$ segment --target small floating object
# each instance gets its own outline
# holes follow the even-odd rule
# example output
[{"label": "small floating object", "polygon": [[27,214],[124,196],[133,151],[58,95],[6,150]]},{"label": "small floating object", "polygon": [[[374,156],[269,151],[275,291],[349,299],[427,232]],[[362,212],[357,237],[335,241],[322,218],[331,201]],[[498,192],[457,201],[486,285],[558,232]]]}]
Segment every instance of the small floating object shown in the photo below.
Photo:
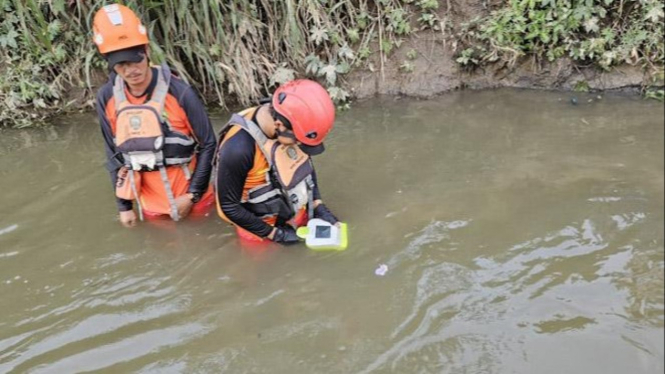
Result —
[{"label": "small floating object", "polygon": [[347,224],[341,222],[339,227],[321,219],[315,218],[308,221],[307,226],[299,227],[296,233],[301,239],[305,239],[305,243],[307,247],[313,250],[320,251],[331,250],[342,251],[346,249],[348,245]]},{"label": "small floating object", "polygon": [[388,267],[386,264],[382,264],[376,269],[375,270],[375,275],[379,276],[383,276],[387,273],[388,269]]}]

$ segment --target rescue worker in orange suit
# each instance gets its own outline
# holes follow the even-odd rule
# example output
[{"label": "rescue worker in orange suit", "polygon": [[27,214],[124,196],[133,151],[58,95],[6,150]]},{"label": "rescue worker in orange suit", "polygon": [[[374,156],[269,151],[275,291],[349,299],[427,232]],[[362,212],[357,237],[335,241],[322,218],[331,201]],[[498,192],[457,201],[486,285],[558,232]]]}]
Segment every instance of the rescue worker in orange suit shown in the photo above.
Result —
[{"label": "rescue worker in orange suit", "polygon": [[120,223],[129,228],[137,223],[137,213],[142,220],[144,216],[153,217],[169,217],[175,221],[185,218],[191,211],[201,213],[214,204],[214,195],[209,185],[216,145],[216,139],[204,105],[190,86],[172,74],[167,65],[151,66],[148,48],[149,41],[146,29],[134,12],[121,4],[106,5],[96,13],[93,22],[93,39],[99,51],[105,58],[111,71],[110,79],[98,92],[96,106],[103,136],[111,179],[116,188],[116,197]]},{"label": "rescue worker in orange suit", "polygon": [[309,217],[320,218],[336,225],[338,220],[322,201],[314,168],[310,156],[324,152],[323,141],[333,126],[335,115],[334,105],[326,90],[316,82],[309,80],[296,80],[283,85],[276,90],[269,101],[257,107],[247,109],[233,116],[220,133],[215,165],[216,171],[214,184],[216,192],[217,208],[219,216],[234,225],[240,238],[252,241],[270,240],[283,244],[299,243],[295,228],[305,225]]}]

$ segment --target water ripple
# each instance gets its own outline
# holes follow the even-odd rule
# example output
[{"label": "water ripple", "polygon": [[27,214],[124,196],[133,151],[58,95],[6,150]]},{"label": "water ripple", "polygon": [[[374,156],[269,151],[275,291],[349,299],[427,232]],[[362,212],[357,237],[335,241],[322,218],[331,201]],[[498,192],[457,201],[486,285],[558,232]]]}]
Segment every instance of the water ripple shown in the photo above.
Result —
[{"label": "water ripple", "polygon": [[415,236],[408,244],[405,249],[392,256],[386,263],[390,269],[393,269],[406,258],[413,260],[418,258],[427,245],[435,243],[439,243],[444,240],[449,238],[449,231],[465,227],[472,221],[458,220],[449,222],[441,221],[434,221],[430,223],[422,230],[415,234]]},{"label": "water ripple", "polygon": [[88,317],[68,327],[63,331],[56,333],[50,327],[48,336],[40,342],[32,343],[34,333],[27,335],[22,340],[14,342],[4,350],[0,352],[4,361],[8,358],[13,358],[13,360],[1,365],[0,370],[5,369],[9,370],[20,367],[25,363],[41,356],[64,349],[69,345],[93,339],[98,340],[107,335],[129,326],[150,321],[183,312],[186,308],[186,301],[183,297],[166,303],[148,306],[134,312],[124,312],[112,314],[96,314]]},{"label": "water ripple", "polygon": [[0,235],[8,234],[9,233],[16,230],[19,226],[16,224],[15,224],[8,227],[1,229],[0,230]]},{"label": "water ripple", "polygon": [[199,323],[189,323],[184,325],[168,327],[163,329],[151,331],[127,338],[117,342],[96,347],[74,355],[65,357],[60,360],[50,364],[44,364],[28,372],[33,373],[51,373],[56,374],[98,370],[110,367],[117,364],[131,361],[145,356],[154,354],[166,348],[185,344],[189,341],[205,334],[208,330],[205,326]]},{"label": "water ripple", "polygon": [[[618,323],[623,324],[625,314],[617,313],[617,306],[624,306],[631,297],[616,280],[634,271],[628,268],[635,259],[633,245],[626,245],[617,250],[611,246],[619,231],[641,222],[645,217],[640,214],[621,215],[628,224],[613,228],[605,222],[617,221],[616,216],[610,216],[611,220],[587,219],[578,224],[567,225],[557,231],[513,245],[506,252],[498,251],[496,257],[479,257],[474,260],[475,269],[452,263],[441,263],[430,266],[428,261],[416,284],[411,311],[393,330],[390,337],[394,342],[365,367],[362,374],[381,370],[418,372],[418,367],[445,372],[456,372],[452,363],[465,363],[459,369],[465,372],[493,372],[502,365],[502,356],[508,350],[518,350],[517,354],[526,355],[529,350],[525,343],[534,334],[572,334],[591,329],[603,330]],[[436,222],[431,224],[410,242],[406,250],[390,259],[395,263],[404,256],[415,256],[428,244],[448,239],[447,226]],[[648,306],[636,306],[652,313],[662,309],[662,300],[653,300]],[[587,269],[592,268],[595,272],[577,272],[576,264],[581,264]],[[520,366],[513,362],[510,367]]]}]

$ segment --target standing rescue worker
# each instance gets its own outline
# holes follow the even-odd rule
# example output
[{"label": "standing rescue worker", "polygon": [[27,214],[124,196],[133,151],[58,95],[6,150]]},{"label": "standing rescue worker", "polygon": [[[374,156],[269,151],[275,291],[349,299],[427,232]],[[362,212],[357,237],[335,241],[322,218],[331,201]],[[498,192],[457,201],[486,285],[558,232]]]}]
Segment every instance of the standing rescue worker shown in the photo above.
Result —
[{"label": "standing rescue worker", "polygon": [[320,218],[337,225],[338,220],[322,202],[313,165],[309,156],[319,154],[324,151],[323,141],[333,126],[335,115],[334,105],[326,90],[316,82],[308,80],[297,80],[285,84],[277,89],[270,102],[235,114],[221,131],[215,165],[216,171],[215,185],[218,215],[225,220],[235,225],[238,235],[243,239],[257,241],[267,239],[284,244],[300,242],[294,227],[305,225],[308,218]]},{"label": "standing rescue worker", "polygon": [[192,87],[173,75],[167,65],[151,66],[148,49],[149,40],[146,29],[134,12],[120,4],[106,5],[96,13],[93,22],[93,40],[100,52],[106,59],[111,73],[109,81],[98,91],[96,107],[104,139],[109,171],[116,190],[116,197],[120,222],[127,227],[133,227],[137,221],[136,209],[141,217],[170,216],[175,222],[185,217],[192,211],[201,212],[214,204],[213,192],[208,189],[216,145],[215,137],[205,108]]}]

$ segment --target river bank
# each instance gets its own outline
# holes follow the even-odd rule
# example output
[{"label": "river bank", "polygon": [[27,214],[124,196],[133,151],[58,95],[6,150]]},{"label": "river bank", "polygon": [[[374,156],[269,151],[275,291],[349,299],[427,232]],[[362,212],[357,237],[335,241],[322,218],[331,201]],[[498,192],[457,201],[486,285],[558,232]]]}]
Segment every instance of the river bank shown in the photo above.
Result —
[{"label": "river bank", "polygon": [[[556,49],[561,53],[562,46],[547,40],[562,37],[548,28],[561,28],[557,21],[566,18],[556,12],[565,12],[574,9],[587,13],[589,22],[600,22],[598,18],[606,18],[606,28],[596,30],[605,35],[611,34],[607,19],[618,13],[611,0],[605,2],[607,10],[581,7],[565,1],[551,1],[551,8],[534,6],[535,2],[471,0],[463,2],[441,2],[434,14],[434,26],[404,38],[390,55],[375,54],[365,66],[352,72],[346,80],[353,97],[362,99],[378,95],[399,95],[425,98],[460,89],[526,88],[543,90],[585,91],[610,91],[619,90],[645,93],[650,97],[663,100],[663,51],[655,48],[655,53],[640,53],[634,37],[625,38],[624,44],[612,50],[581,51],[572,45],[576,43],[582,49],[609,42],[612,38],[602,41],[584,24],[576,37],[567,34],[566,55],[554,55]],[[657,18],[661,19],[662,8],[648,8],[649,4],[644,4],[647,14],[658,14]],[[662,30],[652,41],[662,46]],[[536,33],[541,39],[530,45],[529,40]],[[537,18],[543,16],[549,21],[539,25]],[[500,18],[524,18],[504,21]],[[599,53],[611,60],[600,58]],[[642,37],[647,40],[646,31]]]},{"label": "river bank", "polygon": [[[262,0],[213,1],[201,3],[156,0],[130,1],[124,2],[139,13],[149,26],[151,59],[155,64],[164,61],[195,87],[211,109],[219,108],[227,110],[250,105],[285,81],[302,77],[316,79],[325,84],[334,100],[343,108],[355,100],[382,94],[427,97],[455,90],[510,87],[583,91],[625,89],[636,89],[646,96],[663,100],[663,61],[665,57],[663,42],[663,3],[657,0],[630,1],[510,0],[506,1],[474,0],[461,2],[450,0],[372,0],[329,2],[269,2]],[[5,16],[0,23],[0,45],[6,53],[0,55],[0,127],[24,127],[38,125],[60,114],[93,109],[96,91],[106,78],[106,63],[91,42],[89,21],[98,7],[83,1],[10,1],[4,8]]]},{"label": "river bank", "polygon": [[580,68],[569,60],[562,60],[540,66],[533,61],[526,61],[515,67],[509,69],[501,67],[488,67],[471,72],[465,71],[455,64],[451,52],[433,50],[430,55],[414,61],[416,68],[413,72],[405,74],[399,65],[392,62],[386,64],[383,72],[366,69],[355,71],[348,77],[348,88],[354,99],[366,99],[379,95],[395,95],[422,98],[428,98],[460,89],[477,90],[504,88],[518,88],[544,90],[578,92],[601,92],[614,91],[631,92],[638,95],[648,90],[652,78],[639,67],[628,65],[617,66],[610,71],[605,71],[595,68]]}]

